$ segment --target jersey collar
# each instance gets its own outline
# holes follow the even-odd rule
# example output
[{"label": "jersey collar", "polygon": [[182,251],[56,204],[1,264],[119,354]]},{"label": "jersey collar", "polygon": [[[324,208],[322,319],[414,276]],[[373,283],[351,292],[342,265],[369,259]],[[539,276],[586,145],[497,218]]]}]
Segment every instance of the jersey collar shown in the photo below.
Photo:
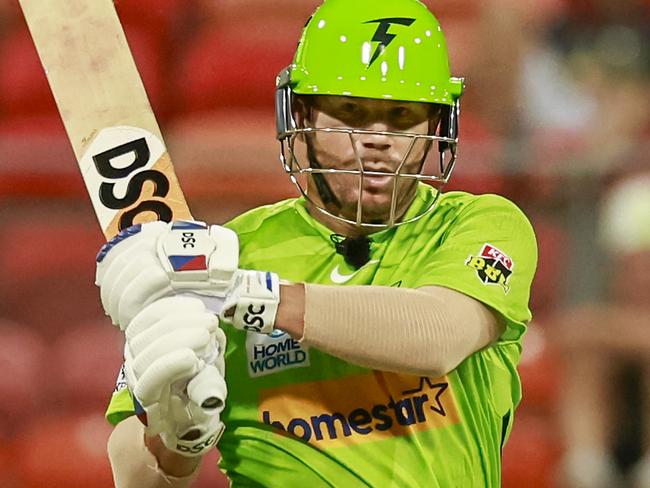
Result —
[{"label": "jersey collar", "polygon": [[[423,209],[430,205],[431,200],[436,198],[438,191],[432,187],[423,183],[419,183],[416,195],[411,205],[405,214],[406,220],[415,216]],[[330,243],[330,237],[334,232],[311,215],[307,209],[307,203],[305,197],[301,197],[296,200],[295,209],[299,215],[308,225],[314,229],[325,239]],[[390,228],[369,235],[370,239],[374,242],[378,243],[383,242],[393,236],[397,228]]]}]

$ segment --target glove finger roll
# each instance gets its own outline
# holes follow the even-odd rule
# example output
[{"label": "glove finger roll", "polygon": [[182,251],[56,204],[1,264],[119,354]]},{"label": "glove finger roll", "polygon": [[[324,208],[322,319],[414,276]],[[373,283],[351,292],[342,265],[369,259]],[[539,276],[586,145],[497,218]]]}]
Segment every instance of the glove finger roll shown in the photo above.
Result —
[{"label": "glove finger roll", "polygon": [[189,329],[196,329],[205,330],[210,334],[216,333],[218,325],[218,317],[204,312],[184,312],[171,315],[158,321],[144,331],[129,339],[129,346],[133,355],[137,356],[147,347],[152,344],[159,338],[167,335],[181,329],[185,331]]},{"label": "glove finger roll", "polygon": [[178,349],[170,353],[160,357],[153,362],[139,379],[135,387],[134,395],[145,408],[159,401],[163,395],[163,391],[168,388],[177,381],[194,376],[199,371],[199,361],[194,352],[190,349]]},{"label": "glove finger roll", "polygon": [[179,330],[168,334],[158,339],[153,343],[146,347],[143,351],[136,355],[132,352],[134,359],[132,367],[137,377],[141,378],[151,366],[155,363],[157,359],[180,349],[187,349],[192,350],[198,362],[200,356],[204,355],[208,346],[212,344],[211,340],[211,336],[206,330],[200,329],[189,329],[185,330]]},{"label": "glove finger roll", "polygon": [[123,271],[117,278],[109,290],[108,307],[112,319],[119,324],[122,330],[128,326],[128,322],[120,321],[120,314],[119,316],[120,307],[124,301],[130,299],[131,295],[127,293],[128,288],[140,275],[155,276],[158,268],[153,257],[149,255],[141,255],[141,260],[138,262],[130,262],[125,265]]},{"label": "glove finger roll", "polygon": [[138,274],[122,292],[120,296],[118,311],[118,320],[119,324],[126,327],[133,318],[142,308],[142,304],[148,304],[160,298],[173,292],[170,285],[166,272],[157,266],[151,269],[144,269]]},{"label": "glove finger roll", "polygon": [[[154,249],[151,245],[147,243],[147,239],[142,240],[141,236],[148,232],[142,232],[142,225],[139,231],[130,228],[126,231],[133,230],[128,237],[120,238],[117,236],[103,246],[97,258],[98,263],[96,273],[96,285],[101,286],[104,282],[108,270],[114,268],[113,263],[119,258],[121,259],[125,254],[129,254],[132,248],[139,246],[146,246],[140,249]],[[147,225],[155,226],[154,222]]]},{"label": "glove finger roll", "polygon": [[[129,268],[128,264],[136,258],[136,263],[144,256],[152,253],[147,248],[150,246],[145,242],[139,241],[134,238],[132,243],[127,240],[119,244],[125,246],[123,251],[114,256],[110,252],[98,268],[102,270],[102,278],[100,282],[100,296],[102,305],[106,311],[111,311],[111,296],[114,285],[121,275]],[[134,268],[131,272],[137,271]]]},{"label": "glove finger roll", "polygon": [[190,297],[172,296],[160,299],[145,307],[132,321],[129,325],[126,331],[126,338],[129,340],[135,337],[150,327],[156,322],[163,319],[172,314],[184,314],[199,313],[205,311],[205,306],[199,299]]}]

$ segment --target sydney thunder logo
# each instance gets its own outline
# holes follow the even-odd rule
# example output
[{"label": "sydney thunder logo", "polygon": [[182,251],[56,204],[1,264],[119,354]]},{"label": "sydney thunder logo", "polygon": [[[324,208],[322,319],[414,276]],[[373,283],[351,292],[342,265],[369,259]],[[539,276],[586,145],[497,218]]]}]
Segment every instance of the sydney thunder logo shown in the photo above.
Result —
[{"label": "sydney thunder logo", "polygon": [[371,67],[376,60],[384,51],[389,44],[393,41],[397,34],[388,32],[389,28],[391,28],[392,24],[396,24],[408,27],[412,25],[415,20],[414,18],[383,18],[365,22],[366,24],[371,23],[375,23],[379,24],[375,33],[372,39],[372,42],[379,42],[369,62],[368,67]]}]

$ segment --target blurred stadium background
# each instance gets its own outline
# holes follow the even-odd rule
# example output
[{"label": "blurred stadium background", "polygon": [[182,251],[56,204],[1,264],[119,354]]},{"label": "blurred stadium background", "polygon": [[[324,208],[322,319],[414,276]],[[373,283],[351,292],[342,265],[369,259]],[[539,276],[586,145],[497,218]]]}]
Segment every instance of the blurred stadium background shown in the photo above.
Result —
[{"label": "blurred stadium background", "polygon": [[[566,479],[566,465],[586,480],[608,479],[603,454],[628,478],[606,486],[633,486],[630,480],[650,446],[650,282],[650,230],[649,18],[650,2],[642,0],[426,0],[446,31],[454,74],[466,76],[467,88],[461,120],[460,160],[450,188],[480,193],[496,192],[511,198],[529,214],[539,238],[540,263],[531,301],[535,318],[526,337],[521,371],[525,396],[504,456],[504,487],[578,487]],[[0,488],[112,487],[104,446],[111,429],[101,417],[120,363],[120,336],[102,314],[93,280],[94,258],[102,239],[72,153],[16,0],[0,0]],[[218,224],[248,208],[295,195],[279,164],[274,133],[273,95],[275,74],[289,62],[305,19],[319,2],[315,0],[115,0],[122,22],[195,217]],[[198,487],[227,486],[210,462],[205,463]]]}]

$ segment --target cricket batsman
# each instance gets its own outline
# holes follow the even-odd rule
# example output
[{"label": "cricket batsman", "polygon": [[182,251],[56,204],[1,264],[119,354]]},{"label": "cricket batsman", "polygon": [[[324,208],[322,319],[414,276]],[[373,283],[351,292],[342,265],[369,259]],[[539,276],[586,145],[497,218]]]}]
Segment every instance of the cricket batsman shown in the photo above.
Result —
[{"label": "cricket batsman", "polygon": [[455,166],[463,79],[451,77],[445,40],[436,18],[417,0],[326,0],[307,22],[292,64],[277,77],[276,122],[284,168],[301,193],[299,197],[251,210],[222,227],[198,222],[149,223],[128,228],[107,244],[98,255],[97,278],[105,311],[125,334],[125,361],[106,415],[116,425],[107,447],[117,487],[185,487],[191,485],[203,455],[217,445],[222,456],[220,466],[235,487],[500,487],[502,454],[522,391],[517,371],[522,339],[531,316],[527,305],[538,254],[531,224],[514,204],[499,196],[440,191]]}]

